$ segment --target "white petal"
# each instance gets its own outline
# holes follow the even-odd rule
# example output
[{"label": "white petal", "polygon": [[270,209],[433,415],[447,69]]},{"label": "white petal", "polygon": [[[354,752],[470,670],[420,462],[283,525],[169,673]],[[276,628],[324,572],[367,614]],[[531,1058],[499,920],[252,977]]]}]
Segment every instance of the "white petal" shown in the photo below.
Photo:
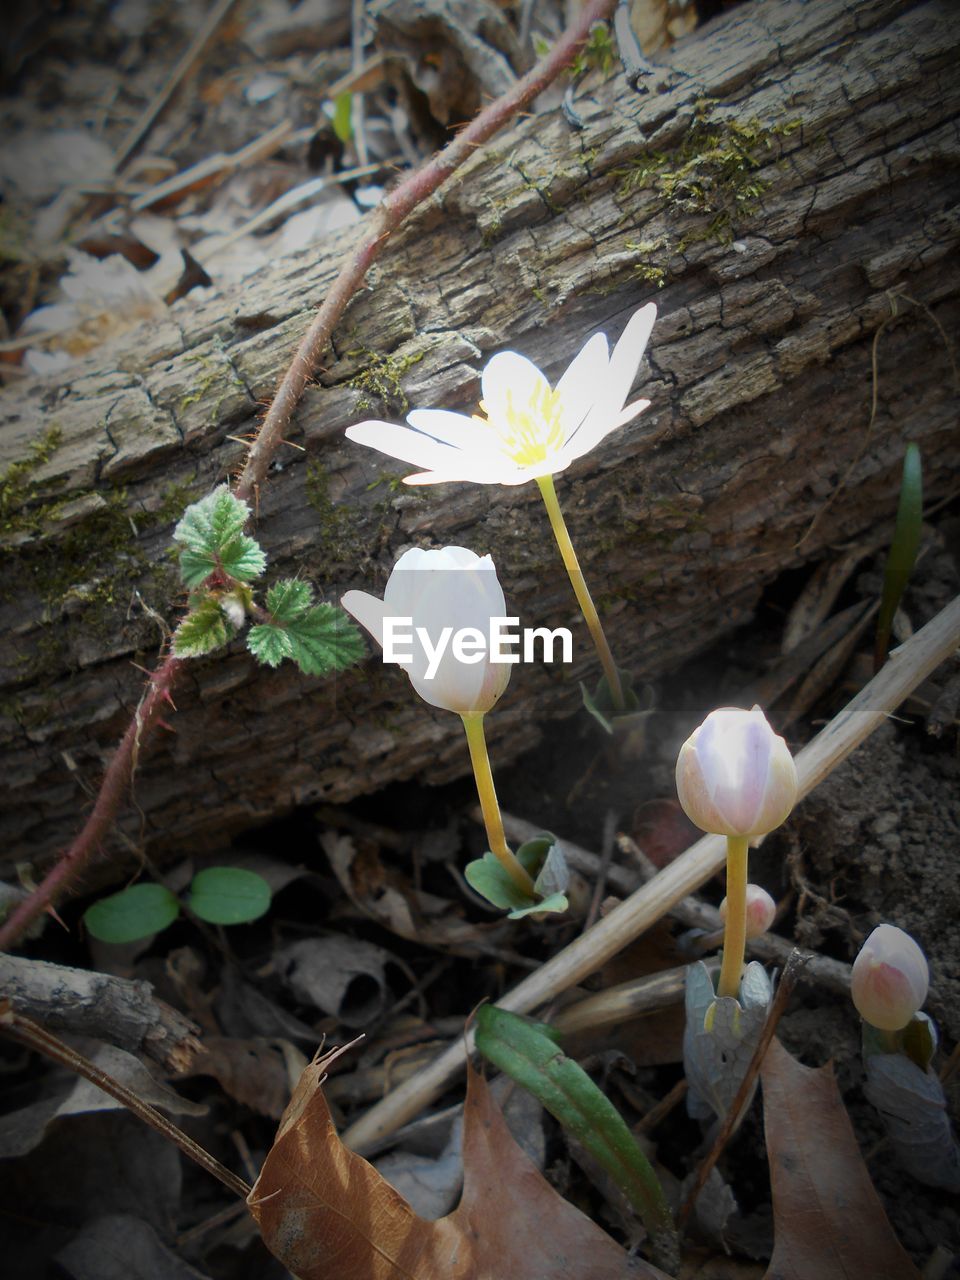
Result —
[{"label": "white petal", "polygon": [[349,613],[365,628],[382,647],[383,641],[383,621],[385,613],[384,602],[366,592],[350,590],[341,599],[341,605]]},{"label": "white petal", "polygon": [[476,448],[484,433],[484,427],[471,418],[451,411],[426,409],[412,411],[407,416],[407,422],[418,431],[440,442],[459,449],[469,450]]},{"label": "white petal", "polygon": [[636,376],[657,313],[655,304],[650,303],[632,316],[614,349],[600,394],[581,429],[601,430],[619,415]]},{"label": "white petal", "polygon": [[504,352],[493,357],[484,368],[482,376],[482,395],[488,417],[494,420],[505,420],[508,416],[508,400],[512,399],[514,405],[522,407],[528,405],[537,393],[543,394],[550,391],[549,384],[540,370],[525,357],[513,352]]},{"label": "white petal", "polygon": [[652,403],[647,400],[638,400],[616,415],[605,420],[598,419],[589,421],[569,440],[562,453],[567,456],[568,463],[586,454],[594,448],[608,435],[636,417]]},{"label": "white petal", "polygon": [[609,362],[608,346],[605,334],[596,334],[591,337],[568,367],[558,382],[556,390],[561,395],[561,413],[564,426],[564,438],[568,437],[583,421],[606,380]]},{"label": "white petal", "polygon": [[367,421],[349,427],[346,432],[347,437],[354,442],[369,446],[397,459],[424,467],[449,467],[451,460],[457,456],[457,451],[447,444],[442,444],[408,427],[379,421]]}]

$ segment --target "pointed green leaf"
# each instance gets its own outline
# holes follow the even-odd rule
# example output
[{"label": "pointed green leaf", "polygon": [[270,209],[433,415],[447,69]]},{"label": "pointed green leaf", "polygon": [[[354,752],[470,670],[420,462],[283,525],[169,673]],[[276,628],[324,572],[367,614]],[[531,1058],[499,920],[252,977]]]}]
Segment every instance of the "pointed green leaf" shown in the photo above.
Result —
[{"label": "pointed green leaf", "polygon": [[874,658],[874,670],[878,672],[886,660],[893,620],[914,565],[921,541],[923,509],[922,462],[918,445],[910,442],[905,451],[897,516],[893,537],[885,566],[883,589],[877,624]]},{"label": "pointed green leaf", "polygon": [[174,636],[173,648],[176,657],[198,657],[224,646],[235,634],[235,630],[213,597],[207,597],[181,621]]},{"label": "pointed green leaf", "polygon": [[265,879],[254,872],[241,868],[222,866],[208,868],[198,873],[192,882],[188,903],[191,910],[202,919],[210,923],[228,925],[251,922],[269,911],[271,900],[270,886]]},{"label": "pointed green leaf", "polygon": [[266,564],[266,555],[254,539],[244,535],[233,540],[221,549],[219,556],[220,565],[225,573],[231,577],[243,581],[248,581],[263,574]]},{"label": "pointed green leaf", "polygon": [[352,94],[348,91],[340,94],[336,97],[334,104],[334,113],[332,119],[333,129],[338,139],[344,144],[349,143],[352,137],[352,120],[351,116],[352,100]]},{"label": "pointed green leaf", "polygon": [[359,633],[344,611],[328,604],[317,604],[301,617],[288,624],[287,633],[293,645],[292,657],[304,674],[322,676],[334,671],[344,670],[364,656],[365,648]]},{"label": "pointed green leaf", "polygon": [[266,608],[277,623],[289,623],[299,618],[308,611],[313,602],[313,590],[309,583],[300,579],[283,579],[272,585],[268,590],[266,600]]},{"label": "pointed green leaf", "polygon": [[476,1013],[476,1047],[487,1059],[535,1096],[607,1171],[640,1214],[655,1246],[658,1261],[673,1271],[676,1263],[677,1239],[672,1218],[654,1169],[618,1111],[579,1065],[560,1050],[554,1036],[545,1033],[538,1024],[490,1004],[481,1006]]},{"label": "pointed green leaf", "polygon": [[142,883],[100,900],[87,909],[83,918],[89,932],[98,940],[111,943],[127,943],[136,941],[161,931],[178,918],[180,907],[177,898],[160,884]]},{"label": "pointed green leaf", "polygon": [[295,655],[293,643],[285,628],[269,624],[257,624],[250,629],[247,636],[247,648],[263,664],[275,668],[286,658],[291,658]]}]

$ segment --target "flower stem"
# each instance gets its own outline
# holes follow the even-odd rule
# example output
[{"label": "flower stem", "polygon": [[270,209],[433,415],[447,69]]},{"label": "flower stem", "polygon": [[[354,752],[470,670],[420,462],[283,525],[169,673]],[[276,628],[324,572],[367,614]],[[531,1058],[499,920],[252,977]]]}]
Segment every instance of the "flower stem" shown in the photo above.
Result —
[{"label": "flower stem", "polygon": [[619,675],[598,614],[587,586],[558,501],[552,475],[548,475],[537,480],[547,511],[553,532],[577,599],[601,662],[617,715],[624,714],[626,707]]},{"label": "flower stem", "polygon": [[744,961],[746,933],[746,900],[748,857],[748,838],[727,836],[727,860],[726,887],[727,909],[721,970],[718,985],[718,996],[738,996]]},{"label": "flower stem", "polygon": [[535,896],[533,881],[507,844],[489,760],[483,726],[483,714],[462,717],[489,844],[491,850],[522,893],[531,898]]}]

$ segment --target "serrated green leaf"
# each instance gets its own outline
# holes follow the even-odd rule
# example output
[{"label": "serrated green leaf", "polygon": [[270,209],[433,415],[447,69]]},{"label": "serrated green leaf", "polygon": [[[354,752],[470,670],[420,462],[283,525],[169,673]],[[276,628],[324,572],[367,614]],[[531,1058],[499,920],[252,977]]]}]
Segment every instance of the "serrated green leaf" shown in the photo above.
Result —
[{"label": "serrated green leaf", "polygon": [[180,553],[180,574],[184,585],[191,589],[201,587],[206,580],[218,567],[216,557],[206,552],[185,548]]},{"label": "serrated green leaf", "polygon": [[231,492],[226,484],[218,487],[209,495],[188,507],[174,530],[173,539],[191,550],[216,557],[222,549],[240,535],[250,515],[249,506]]},{"label": "serrated green leaf", "polygon": [[181,621],[174,636],[173,649],[176,657],[199,657],[227,644],[236,632],[214,598],[208,597]]},{"label": "serrated green leaf", "polygon": [[222,548],[219,554],[220,565],[225,573],[231,577],[243,581],[248,581],[261,575],[266,567],[266,555],[254,539],[245,535],[234,539]]},{"label": "serrated green leaf", "polygon": [[673,1271],[676,1263],[677,1239],[674,1223],[655,1172],[621,1115],[580,1066],[560,1050],[555,1038],[535,1023],[490,1004],[481,1006],[476,1013],[476,1046],[481,1054],[537,1098],[608,1172],[642,1217],[656,1250],[656,1260]]},{"label": "serrated green leaf", "polygon": [[287,633],[293,645],[292,657],[304,674],[322,676],[334,671],[342,671],[362,658],[365,652],[364,644],[357,629],[343,611],[331,605],[323,603],[312,607],[306,614],[287,625]]},{"label": "serrated green leaf", "polygon": [[250,629],[247,635],[247,648],[260,662],[275,669],[285,658],[292,658],[294,654],[294,645],[286,630],[282,627],[269,624],[257,624]]},{"label": "serrated green leaf", "polygon": [[272,585],[267,591],[266,608],[277,623],[285,624],[294,621],[304,615],[310,608],[313,602],[313,590],[309,583],[300,579],[283,579]]},{"label": "serrated green leaf", "polygon": [[97,902],[87,909],[83,918],[89,932],[100,941],[112,943],[130,943],[150,936],[169,926],[179,916],[180,906],[176,897],[161,885],[150,883],[137,884]]},{"label": "serrated green leaf", "polygon": [[265,879],[254,872],[241,868],[223,866],[208,868],[198,873],[192,882],[188,903],[191,910],[202,919],[210,923],[225,925],[246,923],[261,917],[269,910],[271,899],[270,887]]}]

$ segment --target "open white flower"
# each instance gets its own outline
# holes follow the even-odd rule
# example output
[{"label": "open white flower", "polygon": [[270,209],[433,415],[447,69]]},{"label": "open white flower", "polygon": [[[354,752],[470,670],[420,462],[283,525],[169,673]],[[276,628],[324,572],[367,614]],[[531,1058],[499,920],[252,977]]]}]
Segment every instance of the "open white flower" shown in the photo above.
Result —
[{"label": "open white flower", "polygon": [[611,354],[604,334],[589,339],[553,389],[534,363],[513,351],[495,355],[483,369],[480,414],[471,417],[446,410],[415,410],[407,415],[408,427],[377,420],[364,421],[347,429],[347,438],[426,469],[404,479],[408,484],[432,484],[451,481],[517,485],[563,471],[577,458],[586,454],[610,433],[633,419],[651,403],[642,399],[625,406],[656,316],[656,306],[651,303],[634,313]]}]

